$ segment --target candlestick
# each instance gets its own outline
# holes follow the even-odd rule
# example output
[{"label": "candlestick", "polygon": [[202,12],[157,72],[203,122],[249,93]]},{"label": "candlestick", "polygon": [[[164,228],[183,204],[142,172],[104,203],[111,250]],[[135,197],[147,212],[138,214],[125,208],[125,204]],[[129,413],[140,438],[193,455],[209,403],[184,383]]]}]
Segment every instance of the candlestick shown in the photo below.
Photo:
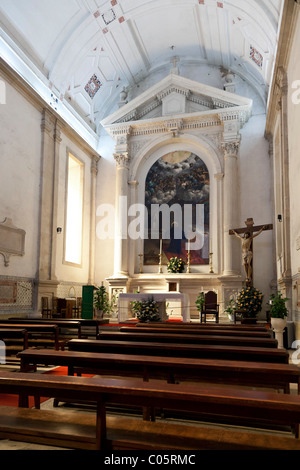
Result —
[{"label": "candlestick", "polygon": [[210,273],[214,273],[213,269],[213,265],[212,260],[213,253],[209,253],[209,259],[210,269]]},{"label": "candlestick", "polygon": [[190,273],[190,262],[191,256],[190,251],[188,251],[187,256],[187,273]]},{"label": "candlestick", "polygon": [[162,239],[160,239],[160,245],[159,260],[159,264],[158,273],[162,273]]}]

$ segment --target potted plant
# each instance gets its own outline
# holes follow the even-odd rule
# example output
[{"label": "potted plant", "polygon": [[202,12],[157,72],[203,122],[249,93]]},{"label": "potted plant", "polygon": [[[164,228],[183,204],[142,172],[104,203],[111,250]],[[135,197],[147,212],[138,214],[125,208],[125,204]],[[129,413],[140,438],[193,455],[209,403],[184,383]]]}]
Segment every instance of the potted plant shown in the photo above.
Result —
[{"label": "potted plant", "polygon": [[172,257],[169,262],[167,266],[167,271],[173,273],[182,273],[184,269],[185,265],[185,263],[181,258],[173,257]]},{"label": "potted plant", "polygon": [[236,308],[236,303],[234,299],[230,299],[224,311],[228,316],[230,321],[234,321],[235,319],[235,315],[234,315]]},{"label": "potted plant", "polygon": [[94,307],[96,311],[96,317],[102,319],[105,314],[110,314],[112,311],[114,303],[114,298],[110,301],[108,292],[103,284],[95,291],[94,296]]},{"label": "potted plant", "polygon": [[160,320],[159,307],[159,303],[154,300],[153,298],[148,298],[150,299],[146,299],[139,301],[134,301],[130,304],[132,304],[132,308],[135,313],[138,320],[145,323],[146,322],[152,322],[158,321]]},{"label": "potted plant", "polygon": [[263,295],[259,290],[254,287],[246,287],[241,290],[236,300],[236,312],[240,314],[242,318],[241,323],[256,323],[257,314],[261,311],[262,307]]},{"label": "potted plant", "polygon": [[203,305],[205,304],[205,297],[204,292],[199,292],[198,296],[195,302],[197,310],[201,313]]},{"label": "potted plant", "polygon": [[281,292],[277,292],[277,294],[271,294],[269,302],[270,308],[271,325],[275,334],[275,338],[278,342],[278,348],[283,348],[283,333],[286,326],[286,322],[288,311],[286,305],[288,298],[283,298]]}]

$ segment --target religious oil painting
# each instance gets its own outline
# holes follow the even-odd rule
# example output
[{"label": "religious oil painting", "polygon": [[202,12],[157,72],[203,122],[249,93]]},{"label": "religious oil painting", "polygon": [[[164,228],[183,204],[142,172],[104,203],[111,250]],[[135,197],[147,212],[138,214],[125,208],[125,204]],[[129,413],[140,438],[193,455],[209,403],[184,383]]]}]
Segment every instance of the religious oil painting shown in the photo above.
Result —
[{"label": "religious oil painting", "polygon": [[[165,155],[156,161],[150,169],[146,178],[145,187],[145,205],[147,209],[148,219],[147,229],[148,233],[148,238],[144,240],[144,265],[157,265],[159,261],[159,253],[162,248],[162,264],[166,265],[173,256],[181,257],[186,263],[188,256],[188,247],[194,247],[190,251],[190,263],[194,265],[204,265],[209,263],[209,205],[210,187],[209,172],[204,162],[195,154],[185,151],[176,151]],[[153,206],[162,207],[167,204],[169,210],[169,228],[165,231],[165,224],[160,220],[153,231]],[[192,215],[192,233],[197,234],[200,241],[201,248],[194,249],[195,245],[189,244],[187,238],[192,242],[197,240],[190,237],[186,227],[186,219],[184,214],[187,213],[187,206]],[[199,211],[199,207],[201,207],[202,220],[200,225],[195,211]],[[179,207],[180,211],[172,211],[174,207]],[[159,233],[153,236],[157,227]]]}]

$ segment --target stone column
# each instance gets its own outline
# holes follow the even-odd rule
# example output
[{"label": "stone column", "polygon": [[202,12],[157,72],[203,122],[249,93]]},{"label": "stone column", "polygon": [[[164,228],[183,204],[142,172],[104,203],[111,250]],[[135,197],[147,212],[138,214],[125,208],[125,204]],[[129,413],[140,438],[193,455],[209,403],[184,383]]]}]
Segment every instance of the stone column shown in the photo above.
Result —
[{"label": "stone column", "polygon": [[229,230],[232,229],[237,228],[238,218],[239,199],[238,198],[238,177],[237,160],[240,142],[240,140],[235,140],[221,143],[224,151],[224,229],[224,260],[223,275],[238,275],[238,270],[235,265],[234,254],[234,245],[236,245],[236,240],[234,236],[229,234]]},{"label": "stone column", "polygon": [[[143,246],[143,240],[139,239],[135,240],[130,238],[129,235],[128,246],[129,260],[129,264],[128,268],[130,273],[139,273],[139,258],[138,256]],[[129,181],[130,201],[130,205],[132,206],[138,203],[137,194],[139,182],[137,181]],[[129,217],[129,222],[131,218],[133,217]]]},{"label": "stone column", "polygon": [[128,191],[129,169],[130,158],[127,151],[122,153],[113,154],[117,165],[116,168],[116,188],[115,211],[115,245],[114,272],[115,276],[128,276]]},{"label": "stone column", "polygon": [[53,138],[54,138],[54,150],[53,173],[53,190],[52,213],[52,241],[51,262],[50,277],[53,281],[57,279],[56,272],[56,264],[57,242],[57,219],[58,197],[59,169],[59,151],[61,140],[61,132],[62,126],[60,122],[56,120],[55,126]]},{"label": "stone column", "polygon": [[88,284],[92,285],[94,284],[95,266],[95,249],[96,227],[96,182],[98,170],[98,162],[100,158],[97,154],[92,157],[90,172],[91,170],[91,182],[90,205],[90,238],[89,261],[89,275]]},{"label": "stone column", "polygon": [[215,173],[214,177],[217,183],[217,189],[216,193],[217,201],[217,223],[216,227],[212,226],[210,229],[211,233],[210,238],[210,250],[213,254],[212,260],[213,264],[214,272],[221,273],[223,272],[223,264],[224,266],[223,253],[222,235],[223,225],[223,212],[222,208],[223,200],[223,191],[224,173],[216,174]]},{"label": "stone column", "polygon": [[281,186],[282,224],[281,222],[282,238],[282,275],[278,280],[278,284],[280,289],[288,299],[287,306],[289,312],[292,312],[292,296],[293,298],[292,283],[291,254],[290,233],[290,199],[289,176],[289,157],[288,124],[288,80],[287,73],[283,67],[280,67],[277,72],[276,81],[279,93],[279,98],[278,109],[280,114],[281,128],[281,146],[279,151],[280,157],[280,164],[281,178],[280,182]]},{"label": "stone column", "polygon": [[59,138],[54,139],[55,123],[56,119],[49,110],[44,109],[42,117],[41,127],[42,137],[42,150],[41,173],[41,196],[40,205],[41,209],[40,224],[40,241],[39,264],[39,279],[42,281],[51,280],[52,275],[53,261],[52,253],[53,247],[52,243],[53,239],[53,209],[55,166],[55,160],[56,144],[58,144]]}]

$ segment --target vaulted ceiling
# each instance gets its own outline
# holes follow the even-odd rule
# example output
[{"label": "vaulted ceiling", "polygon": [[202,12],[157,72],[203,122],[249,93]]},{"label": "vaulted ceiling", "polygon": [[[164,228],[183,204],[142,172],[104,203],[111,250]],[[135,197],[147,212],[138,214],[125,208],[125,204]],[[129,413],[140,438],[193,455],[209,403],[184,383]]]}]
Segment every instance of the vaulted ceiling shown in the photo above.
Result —
[{"label": "vaulted ceiling", "polygon": [[79,117],[90,129],[95,131],[100,121],[115,110],[123,87],[129,89],[136,86],[150,74],[159,71],[165,76],[169,75],[172,60],[176,57],[180,67],[190,64],[197,66],[211,65],[234,72],[257,88],[266,98],[272,75],[277,47],[282,10],[284,0],[62,0],[0,0],[1,53],[22,74],[26,68],[49,92],[49,98],[57,108],[62,105],[71,113]]}]

